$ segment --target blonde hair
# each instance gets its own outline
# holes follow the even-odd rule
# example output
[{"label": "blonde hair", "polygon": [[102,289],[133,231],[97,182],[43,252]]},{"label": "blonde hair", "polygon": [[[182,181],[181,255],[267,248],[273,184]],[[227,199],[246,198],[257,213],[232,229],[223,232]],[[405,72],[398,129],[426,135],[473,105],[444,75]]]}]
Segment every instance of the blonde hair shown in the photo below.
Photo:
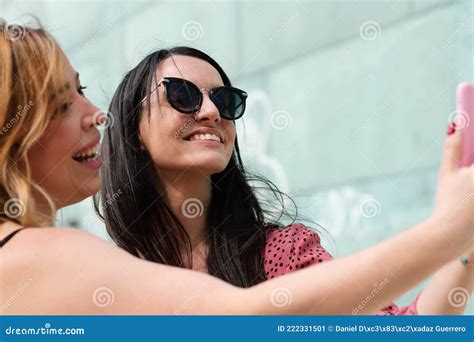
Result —
[{"label": "blonde hair", "polygon": [[[19,24],[8,24],[0,18],[0,166],[1,170],[0,181],[0,219],[14,221],[24,226],[40,226],[51,225],[56,209],[51,197],[32,178],[32,174],[27,155],[30,149],[54,126],[58,105],[63,99],[60,90],[65,84],[64,68],[67,64],[67,58],[57,43],[42,27],[36,18],[36,26],[25,27]],[[39,209],[38,198],[47,203],[49,213]]]}]

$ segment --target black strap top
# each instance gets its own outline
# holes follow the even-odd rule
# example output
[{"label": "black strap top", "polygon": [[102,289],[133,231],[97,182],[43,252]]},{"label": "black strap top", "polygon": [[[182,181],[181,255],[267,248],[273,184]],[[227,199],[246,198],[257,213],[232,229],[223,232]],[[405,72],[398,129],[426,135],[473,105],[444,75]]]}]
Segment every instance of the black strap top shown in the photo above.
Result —
[{"label": "black strap top", "polygon": [[26,229],[26,227],[22,227],[24,228],[20,228],[7,235],[3,240],[0,240],[0,248],[4,246],[10,239],[20,231],[24,229]]}]

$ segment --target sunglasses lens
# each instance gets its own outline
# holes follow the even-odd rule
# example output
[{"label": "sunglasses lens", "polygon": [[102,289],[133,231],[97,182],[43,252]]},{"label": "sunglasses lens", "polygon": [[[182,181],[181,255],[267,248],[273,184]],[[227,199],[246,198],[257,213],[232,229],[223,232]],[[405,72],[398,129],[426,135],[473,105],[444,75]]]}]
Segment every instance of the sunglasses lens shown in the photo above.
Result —
[{"label": "sunglasses lens", "polygon": [[214,90],[211,95],[211,99],[218,109],[222,117],[230,120],[234,120],[240,118],[243,114],[245,110],[245,96],[241,94],[238,90],[227,87],[223,87]]},{"label": "sunglasses lens", "polygon": [[169,103],[176,109],[181,112],[186,113],[192,113],[198,110],[200,106],[201,102],[201,92],[192,84],[183,80],[170,80],[167,84],[167,98]]}]

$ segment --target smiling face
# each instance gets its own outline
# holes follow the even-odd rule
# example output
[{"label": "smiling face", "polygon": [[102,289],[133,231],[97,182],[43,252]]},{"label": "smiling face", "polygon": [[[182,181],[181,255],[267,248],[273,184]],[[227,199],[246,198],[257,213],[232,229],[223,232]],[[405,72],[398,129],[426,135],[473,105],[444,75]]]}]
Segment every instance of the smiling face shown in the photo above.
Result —
[{"label": "smiling face", "polygon": [[61,105],[58,111],[58,117],[48,133],[39,140],[28,152],[28,158],[32,172],[32,178],[38,184],[49,194],[58,208],[75,203],[96,193],[100,187],[99,172],[100,162],[97,158],[97,154],[100,134],[94,124],[97,120],[99,109],[86,99],[82,91],[78,76],[68,62],[65,72],[67,82],[64,88],[66,102]]},{"label": "smiling face", "polygon": [[[195,114],[184,114],[170,106],[166,98],[164,85],[163,84],[150,94],[151,113],[150,117],[145,106],[142,110],[139,128],[142,148],[147,150],[161,173],[170,173],[179,177],[179,172],[190,171],[200,172],[208,176],[223,171],[229,162],[234,146],[236,131],[234,122],[221,118],[218,110],[210,99],[207,91],[203,91],[203,101],[200,111]],[[175,77],[185,79],[192,82],[200,89],[212,89],[224,85],[219,72],[210,64],[202,59],[186,56],[177,55],[163,60],[156,69],[156,77],[158,81],[166,77]]]}]

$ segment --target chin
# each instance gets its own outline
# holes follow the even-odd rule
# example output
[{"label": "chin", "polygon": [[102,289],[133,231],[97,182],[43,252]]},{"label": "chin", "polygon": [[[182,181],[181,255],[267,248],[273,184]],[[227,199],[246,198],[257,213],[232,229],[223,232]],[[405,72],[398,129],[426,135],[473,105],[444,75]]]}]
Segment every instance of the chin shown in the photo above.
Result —
[{"label": "chin", "polygon": [[201,164],[196,164],[195,166],[202,172],[210,176],[211,175],[219,173],[224,171],[226,167],[227,164],[219,163],[220,164],[203,163]]},{"label": "chin", "polygon": [[100,180],[98,177],[95,179],[86,181],[86,182],[81,185],[80,186],[80,187],[76,189],[77,191],[77,195],[74,199],[74,203],[76,203],[86,199],[87,198],[92,196],[97,193],[100,189]]}]

